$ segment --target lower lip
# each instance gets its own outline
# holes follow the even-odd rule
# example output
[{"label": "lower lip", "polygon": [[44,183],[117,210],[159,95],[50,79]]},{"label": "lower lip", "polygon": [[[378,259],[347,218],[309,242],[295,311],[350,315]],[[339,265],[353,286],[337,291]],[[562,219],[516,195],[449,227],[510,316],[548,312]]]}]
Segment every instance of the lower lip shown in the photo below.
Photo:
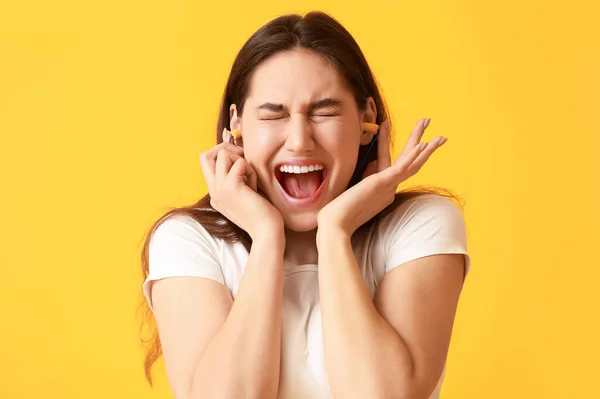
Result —
[{"label": "lower lip", "polygon": [[303,198],[301,199],[290,196],[283,188],[277,178],[275,178],[277,186],[282,194],[283,197],[288,204],[294,206],[305,206],[313,204],[317,202],[320,198],[328,180],[328,175],[327,170],[323,170],[323,180],[321,184],[315,193],[309,197]]}]

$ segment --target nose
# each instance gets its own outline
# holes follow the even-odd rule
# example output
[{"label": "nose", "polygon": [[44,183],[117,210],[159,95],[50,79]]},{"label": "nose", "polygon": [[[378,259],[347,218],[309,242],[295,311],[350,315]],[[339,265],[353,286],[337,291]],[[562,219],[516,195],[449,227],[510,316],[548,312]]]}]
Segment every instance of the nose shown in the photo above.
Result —
[{"label": "nose", "polygon": [[310,122],[302,115],[298,115],[297,119],[292,117],[290,123],[286,126],[287,130],[287,135],[285,144],[285,148],[291,152],[303,153],[312,151],[315,149],[314,132]]}]

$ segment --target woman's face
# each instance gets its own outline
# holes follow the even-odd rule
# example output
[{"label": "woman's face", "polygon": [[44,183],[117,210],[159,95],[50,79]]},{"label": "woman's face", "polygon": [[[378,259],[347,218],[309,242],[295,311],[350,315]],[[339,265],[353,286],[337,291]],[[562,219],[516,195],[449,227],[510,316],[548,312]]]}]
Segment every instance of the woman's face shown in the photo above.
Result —
[{"label": "woman's face", "polygon": [[373,135],[363,132],[362,122],[375,122],[375,104],[370,97],[366,111],[359,111],[353,96],[334,67],[318,54],[302,49],[279,53],[262,63],[254,72],[242,116],[238,119],[234,104],[231,108],[231,127],[241,127],[243,138],[244,156],[257,172],[259,188],[282,215],[287,228],[294,231],[308,231],[317,227],[317,215],[322,208],[345,190],[356,166],[359,146],[370,142]]}]

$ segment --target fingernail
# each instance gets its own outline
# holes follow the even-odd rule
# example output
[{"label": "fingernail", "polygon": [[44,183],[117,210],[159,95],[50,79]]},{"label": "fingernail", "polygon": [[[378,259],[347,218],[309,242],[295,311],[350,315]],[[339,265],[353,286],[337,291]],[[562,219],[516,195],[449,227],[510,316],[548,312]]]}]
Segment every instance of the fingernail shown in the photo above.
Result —
[{"label": "fingernail", "polygon": [[424,123],[423,126],[424,124],[424,128],[427,128],[429,124],[431,119],[429,118],[427,118]]}]

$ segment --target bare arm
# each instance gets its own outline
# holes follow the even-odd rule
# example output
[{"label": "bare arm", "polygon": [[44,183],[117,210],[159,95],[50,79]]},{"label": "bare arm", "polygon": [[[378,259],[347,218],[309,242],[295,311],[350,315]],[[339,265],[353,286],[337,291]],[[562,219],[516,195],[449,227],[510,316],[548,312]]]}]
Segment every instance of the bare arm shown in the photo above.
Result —
[{"label": "bare arm", "polygon": [[210,398],[273,398],[277,396],[280,364],[281,308],[283,289],[283,255],[285,240],[282,229],[265,229],[265,233],[257,236],[253,243],[235,302],[226,287],[219,283],[208,279],[192,277],[173,277],[153,282],[152,298],[170,386],[177,399]]},{"label": "bare arm", "polygon": [[462,287],[464,255],[444,254],[426,257],[410,261],[392,271],[385,276],[373,302],[364,283],[348,236],[329,231],[319,247],[319,281],[321,298],[324,347],[327,370],[334,395],[341,398],[352,397],[420,399],[428,398],[440,377],[447,354],[457,304]]}]

